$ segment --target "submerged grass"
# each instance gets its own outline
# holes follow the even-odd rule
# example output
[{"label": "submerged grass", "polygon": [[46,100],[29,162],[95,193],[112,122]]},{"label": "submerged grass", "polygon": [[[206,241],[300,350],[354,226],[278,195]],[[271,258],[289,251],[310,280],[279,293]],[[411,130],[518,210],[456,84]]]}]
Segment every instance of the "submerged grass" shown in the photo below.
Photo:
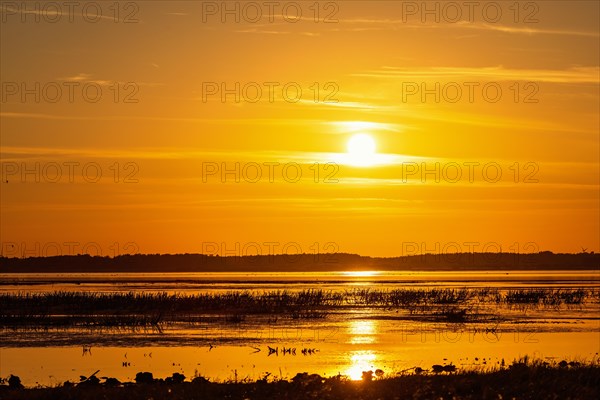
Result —
[{"label": "submerged grass", "polygon": [[569,289],[535,288],[504,290],[485,288],[449,288],[376,290],[367,288],[338,291],[312,289],[297,291],[280,290],[266,291],[233,291],[222,293],[177,294],[133,292],[121,293],[64,292],[0,294],[0,326],[24,326],[28,325],[59,326],[81,325],[86,326],[154,326],[171,321],[189,321],[202,315],[221,315],[226,323],[243,323],[249,315],[269,315],[292,319],[305,319],[326,318],[330,312],[359,307],[403,310],[411,314],[429,316],[450,322],[464,322],[477,315],[477,310],[480,306],[533,307],[555,308],[581,306],[589,302],[597,303],[598,289]]}]

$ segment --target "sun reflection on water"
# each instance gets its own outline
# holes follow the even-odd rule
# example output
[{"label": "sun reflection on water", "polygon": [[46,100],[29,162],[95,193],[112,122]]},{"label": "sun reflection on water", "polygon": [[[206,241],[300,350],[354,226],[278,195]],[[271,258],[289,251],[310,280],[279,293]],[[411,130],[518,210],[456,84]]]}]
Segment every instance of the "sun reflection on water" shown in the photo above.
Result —
[{"label": "sun reflection on water", "polygon": [[382,272],[378,271],[345,271],[344,270],[343,275],[350,277],[372,277],[380,274]]},{"label": "sun reflection on water", "polygon": [[351,364],[345,372],[345,375],[349,377],[349,379],[354,380],[361,380],[363,371],[368,371],[374,369],[374,362],[376,359],[376,355],[373,351],[369,350],[359,350],[361,351],[350,352],[350,360]]},{"label": "sun reflection on water", "polygon": [[371,344],[376,342],[376,335],[378,331],[377,321],[373,320],[355,320],[350,322],[349,329],[349,334],[350,336],[349,343],[354,344]]}]

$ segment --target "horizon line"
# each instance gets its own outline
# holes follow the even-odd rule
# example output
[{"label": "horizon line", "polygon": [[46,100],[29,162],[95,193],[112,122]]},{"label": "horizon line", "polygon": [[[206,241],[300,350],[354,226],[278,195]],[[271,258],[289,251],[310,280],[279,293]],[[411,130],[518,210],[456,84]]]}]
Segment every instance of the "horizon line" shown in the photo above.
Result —
[{"label": "horizon line", "polygon": [[271,257],[282,257],[286,256],[293,257],[299,256],[338,255],[344,255],[375,259],[393,259],[406,257],[427,256],[446,256],[451,255],[455,256],[462,255],[486,255],[491,254],[512,255],[516,254],[521,255],[600,255],[594,251],[584,251],[576,253],[570,253],[554,252],[550,250],[545,250],[541,251],[527,253],[513,252],[462,252],[430,253],[424,253],[389,256],[378,256],[364,255],[357,253],[337,252],[315,253],[302,253],[290,254],[284,253],[262,254],[230,255],[195,253],[144,253],[109,255],[75,254],[37,255],[24,257],[0,255],[0,259],[20,259],[22,260],[40,258],[73,257],[109,258],[111,259],[123,257],[166,256],[203,256],[208,257],[231,258]]}]

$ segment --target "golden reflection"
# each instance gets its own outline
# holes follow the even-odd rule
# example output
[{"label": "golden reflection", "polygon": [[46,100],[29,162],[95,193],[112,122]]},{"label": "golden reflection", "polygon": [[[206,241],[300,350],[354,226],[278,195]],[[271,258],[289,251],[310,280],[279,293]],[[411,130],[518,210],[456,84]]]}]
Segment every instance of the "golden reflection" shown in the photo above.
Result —
[{"label": "golden reflection", "polygon": [[344,270],[343,275],[351,277],[372,277],[380,274],[380,271],[345,271]]},{"label": "golden reflection", "polygon": [[375,359],[376,361],[376,356],[374,352],[370,350],[360,350],[362,351],[351,352],[350,358],[351,364],[345,372],[345,374],[349,379],[354,380],[361,380],[363,371],[375,370],[374,363]]},{"label": "golden reflection", "polygon": [[377,321],[373,320],[355,320],[351,322],[349,328],[349,333],[351,336],[349,343],[354,344],[371,344],[375,342],[375,336],[377,332]]}]

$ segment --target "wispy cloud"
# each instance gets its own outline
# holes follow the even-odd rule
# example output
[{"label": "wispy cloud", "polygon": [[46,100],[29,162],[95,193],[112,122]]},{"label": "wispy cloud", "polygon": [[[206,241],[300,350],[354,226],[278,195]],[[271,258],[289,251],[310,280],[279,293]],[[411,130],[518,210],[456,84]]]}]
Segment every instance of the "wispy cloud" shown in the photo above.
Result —
[{"label": "wispy cloud", "polygon": [[514,69],[498,66],[478,68],[468,67],[435,67],[409,68],[390,66],[385,66],[378,70],[373,70],[362,73],[350,74],[353,76],[388,79],[438,79],[462,77],[473,79],[479,78],[486,79],[503,81],[507,80],[522,81],[551,82],[550,83],[600,83],[600,69],[598,66],[582,67],[574,67],[562,70],[528,69]]},{"label": "wispy cloud", "polygon": [[[0,14],[15,15],[41,15],[46,19],[52,21],[58,21],[63,18],[66,20],[67,16],[65,16],[62,10],[45,9],[27,9],[15,8],[8,4],[4,4],[0,9]],[[100,12],[91,17],[93,20],[102,19],[114,22],[116,18],[111,14],[104,15]],[[80,18],[88,17],[84,12],[73,12],[67,17],[70,18],[73,16]]]},{"label": "wispy cloud", "polygon": [[596,37],[600,37],[600,33],[596,31],[582,31],[563,29],[547,29],[541,28],[509,26],[498,24],[487,24],[483,23],[475,24],[464,21],[456,24],[462,28],[495,31],[513,34],[542,35],[558,35],[573,36]]},{"label": "wispy cloud", "polygon": [[219,160],[262,160],[266,161],[289,160],[312,162],[316,159],[321,160],[323,156],[319,153],[280,152],[270,151],[232,151],[178,148],[164,148],[120,149],[108,148],[104,149],[96,148],[36,147],[3,146],[1,152],[3,161],[13,161],[37,159],[53,159],[64,157],[92,159],[134,159],[138,160],[145,159],[158,160],[162,159]]},{"label": "wispy cloud", "polygon": [[60,80],[69,81],[77,81],[79,82],[84,81],[88,81],[90,80],[92,76],[91,74],[83,73],[78,73],[78,74],[70,76],[57,78]]},{"label": "wispy cloud", "polygon": [[390,132],[401,132],[405,130],[406,126],[395,123],[386,123],[367,121],[333,121],[327,124],[330,125],[332,133],[337,134],[344,134],[362,132],[366,131],[371,132],[385,131]]},{"label": "wispy cloud", "polygon": [[125,121],[166,121],[189,122],[224,125],[274,125],[313,126],[316,124],[327,124],[331,122],[330,120],[318,119],[271,118],[206,118],[157,116],[110,115],[98,116],[63,115],[36,113],[6,112],[0,112],[0,117],[7,118],[23,118],[57,120],[79,120],[100,121],[104,120]]},{"label": "wispy cloud", "polygon": [[317,102],[310,100],[304,100],[302,99],[297,102],[297,104],[308,105],[315,107],[326,109],[331,107],[353,109],[365,111],[379,109],[382,107],[377,105],[360,102],[344,101],[330,102],[320,101],[322,102]]},{"label": "wispy cloud", "polygon": [[[57,80],[62,81],[74,82],[87,83],[93,83],[102,86],[108,86],[116,84],[122,85],[129,84],[134,84],[138,86],[150,86],[148,87],[165,86],[161,83],[151,82],[139,82],[112,80],[102,79],[98,79],[94,78],[92,74],[81,72],[74,75],[56,78]],[[152,64],[156,68],[160,67],[156,64]]]},{"label": "wispy cloud", "polygon": [[343,20],[343,26],[333,29],[335,31],[350,31],[385,30],[410,29],[465,29],[485,31],[493,31],[511,34],[532,35],[556,35],[571,36],[594,37],[600,37],[600,33],[596,31],[586,31],[570,29],[559,29],[543,28],[528,26],[512,26],[495,23],[481,23],[465,21],[442,23],[423,23],[419,21],[403,21],[402,19],[376,18],[358,18],[358,19]]},{"label": "wispy cloud", "polygon": [[250,28],[250,29],[237,30],[234,32],[239,33],[249,33],[262,34],[277,35],[288,34],[291,32],[284,31],[270,30],[254,28]]}]

